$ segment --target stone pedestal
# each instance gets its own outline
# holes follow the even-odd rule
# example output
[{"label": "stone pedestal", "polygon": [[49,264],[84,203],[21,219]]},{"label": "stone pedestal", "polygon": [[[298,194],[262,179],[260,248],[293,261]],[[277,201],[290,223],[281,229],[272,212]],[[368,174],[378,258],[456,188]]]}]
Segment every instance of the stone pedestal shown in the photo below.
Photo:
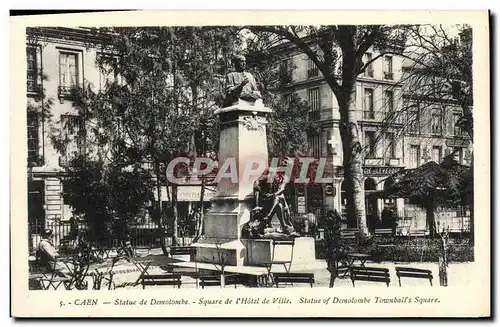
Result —
[{"label": "stone pedestal", "polygon": [[[241,228],[250,218],[250,211],[253,206],[253,183],[261,174],[248,175],[249,168],[262,173],[267,166],[268,160],[266,129],[267,121],[266,117],[272,110],[264,106],[261,100],[251,103],[240,100],[236,105],[219,109],[214,113],[220,116],[219,172],[226,173],[225,177],[218,181],[217,191],[212,200],[212,208],[204,217],[204,236],[198,243],[191,245],[197,248],[196,262],[219,263],[221,259],[228,265],[247,265],[246,245],[241,241]],[[252,167],[244,167],[254,163]]]}]

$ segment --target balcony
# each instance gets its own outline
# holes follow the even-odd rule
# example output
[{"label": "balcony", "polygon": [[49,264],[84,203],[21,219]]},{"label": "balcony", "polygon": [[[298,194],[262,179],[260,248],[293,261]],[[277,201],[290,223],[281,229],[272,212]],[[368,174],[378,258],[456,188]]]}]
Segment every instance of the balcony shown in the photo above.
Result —
[{"label": "balcony", "polygon": [[373,78],[374,76],[374,71],[372,67],[371,69],[369,68],[365,71],[364,76],[367,77]]},{"label": "balcony", "polygon": [[69,100],[73,100],[73,98],[75,95],[75,91],[78,90],[79,85],[75,84],[76,85],[59,86],[58,89],[58,97],[61,101],[65,99]]},{"label": "balcony", "polygon": [[44,165],[44,161],[42,156],[35,153],[33,153],[29,151],[28,154],[28,167],[40,167]]},{"label": "balcony", "polygon": [[382,111],[362,110],[362,120],[366,121],[383,123],[394,124],[403,124],[406,117],[403,116],[401,111]]},{"label": "balcony", "polygon": [[400,158],[387,158],[386,161],[386,165],[391,166],[401,166],[402,164],[402,159]]},{"label": "balcony", "polygon": [[321,112],[318,110],[314,110],[316,111],[311,111],[308,113],[309,117],[309,120],[320,120],[321,116]]},{"label": "balcony", "polygon": [[371,166],[399,166],[403,163],[401,158],[381,158],[368,155],[367,156],[364,161],[364,165]]},{"label": "balcony", "polygon": [[307,70],[307,77],[309,78],[318,77],[319,73],[319,72],[318,68],[312,68]]},{"label": "balcony", "polygon": [[333,117],[332,109],[322,109],[321,112],[321,120],[331,120]]},{"label": "balcony", "polygon": [[32,94],[40,94],[42,87],[41,89],[41,84],[39,84],[34,81],[27,80],[27,93]]},{"label": "balcony", "polygon": [[371,120],[375,119],[375,112],[372,110],[364,110],[363,113],[363,119],[366,119]]},{"label": "balcony", "polygon": [[383,158],[378,158],[368,155],[367,156],[364,161],[364,165],[371,166],[381,166],[385,165],[385,159]]}]

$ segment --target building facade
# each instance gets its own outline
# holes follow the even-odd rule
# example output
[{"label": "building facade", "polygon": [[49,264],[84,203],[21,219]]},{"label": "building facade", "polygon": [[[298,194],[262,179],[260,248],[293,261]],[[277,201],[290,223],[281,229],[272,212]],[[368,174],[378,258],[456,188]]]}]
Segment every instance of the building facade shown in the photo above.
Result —
[{"label": "building facade", "polygon": [[[83,87],[90,86],[97,88],[104,83],[106,77],[95,64],[98,53],[95,49],[89,49],[85,47],[86,38],[89,34],[87,30],[81,30],[58,28],[44,28],[43,31],[35,29],[28,32],[26,48],[27,72],[27,125],[28,147],[28,218],[30,222],[37,222],[48,225],[55,222],[71,218],[71,210],[68,205],[64,203],[64,164],[74,155],[85,150],[85,144],[78,139],[79,130],[83,123],[71,100],[70,91],[75,86]],[[68,140],[67,151],[62,155],[51,136],[54,131],[64,133],[63,138]]]},{"label": "building facade", "polygon": [[[472,145],[469,138],[455,125],[462,109],[457,104],[436,102],[422,106],[418,104],[411,105],[412,97],[408,95],[408,90],[403,82],[408,62],[401,57],[393,55],[387,55],[376,60],[357,79],[355,95],[356,113],[361,139],[365,152],[363,166],[367,221],[369,227],[380,221],[382,210],[387,207],[396,210],[401,220],[399,223],[400,229],[413,230],[426,229],[425,211],[409,204],[404,199],[390,200],[375,199],[368,196],[370,192],[382,190],[393,181],[388,177],[404,168],[415,168],[429,161],[441,162],[444,156],[454,153],[458,162],[465,165],[470,165]],[[339,128],[340,120],[339,106],[332,91],[313,62],[304,54],[286,45],[281,49],[283,65],[291,71],[291,77],[284,95],[294,92],[303,99],[307,100],[310,107],[309,118],[320,122],[320,128],[315,134],[308,137],[310,152],[316,157],[326,157],[335,172],[333,184],[314,190],[314,201],[306,196],[304,208],[300,208],[297,202],[294,210],[299,213],[306,211],[322,215],[327,209],[335,209],[344,215],[346,211],[346,201],[342,170],[343,154]],[[453,228],[467,230],[468,226],[464,223],[463,214],[453,208],[440,209],[436,219],[456,217]],[[370,50],[365,54],[364,63],[380,54]]]},{"label": "building facade", "polygon": [[[97,63],[98,56],[104,55],[94,46],[89,46],[92,35],[90,30],[73,28],[38,28],[28,31],[26,47],[27,77],[27,127],[28,149],[27,159],[28,207],[28,219],[30,224],[52,226],[60,222],[66,222],[73,216],[71,208],[65,198],[65,166],[74,156],[87,152],[85,140],[79,137],[79,132],[85,123],[74,106],[70,91],[75,87],[90,88],[94,91],[102,90],[108,81],[121,78],[110,71],[100,69]],[[191,203],[199,202],[201,190],[199,185],[192,185],[188,183],[178,187],[179,215],[187,216],[192,208]],[[204,193],[204,202],[209,202],[214,193],[214,188],[207,184]],[[168,201],[166,187],[162,187],[162,201],[165,208]],[[63,146],[54,140],[54,135],[68,143]]]}]

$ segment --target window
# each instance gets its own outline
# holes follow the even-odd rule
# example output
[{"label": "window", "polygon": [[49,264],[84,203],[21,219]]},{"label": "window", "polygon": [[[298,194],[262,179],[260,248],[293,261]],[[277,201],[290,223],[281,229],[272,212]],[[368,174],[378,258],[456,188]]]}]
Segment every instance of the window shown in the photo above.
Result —
[{"label": "window", "polygon": [[28,166],[31,167],[36,166],[40,166],[41,164],[39,161],[39,134],[38,117],[37,112],[29,111],[27,114],[27,129],[28,151]]},{"label": "window", "polygon": [[420,146],[418,145],[411,145],[410,150],[410,158],[409,167],[412,168],[416,168],[420,166]]},{"label": "window", "polygon": [[459,147],[454,147],[453,150],[454,156],[453,154],[454,160],[455,160],[460,164],[464,163],[463,162],[463,148]]},{"label": "window", "polygon": [[102,58],[106,58],[106,62],[102,62],[101,66],[98,66],[99,72],[99,81],[100,89],[103,90],[106,88],[106,84],[115,82],[120,83],[118,74],[114,67],[118,62],[118,58],[114,58],[108,55],[104,54],[98,54],[98,60],[105,60]]},{"label": "window", "polygon": [[367,149],[367,158],[375,158],[376,156],[376,151],[375,136],[375,132],[370,131],[366,131],[368,132],[365,132],[365,146]]},{"label": "window", "polygon": [[331,137],[331,133],[332,132],[328,131],[326,133],[326,142],[327,154],[329,155],[333,155],[333,148],[331,142],[332,144]]},{"label": "window", "polygon": [[289,109],[291,101],[291,94],[289,93],[285,94],[283,94],[283,104],[285,108]]},{"label": "window", "polygon": [[433,146],[432,151],[432,161],[436,162],[437,163],[441,163],[442,159],[442,147],[440,146]]},{"label": "window", "polygon": [[309,147],[313,156],[317,158],[319,158],[321,154],[320,137],[319,133],[315,135],[309,135],[308,140]]},{"label": "window", "polygon": [[387,111],[390,112],[394,111],[394,92],[392,91],[387,90],[386,92],[385,90],[385,95],[386,101]]},{"label": "window", "polygon": [[320,98],[320,91],[319,87],[315,87],[317,88],[312,88],[308,90],[308,100],[310,107],[310,119],[319,119],[320,109],[321,105]]},{"label": "window", "polygon": [[280,82],[283,84],[288,84],[292,82],[292,72],[290,68],[290,64],[289,63],[290,59],[285,59],[280,62],[279,67],[279,74]]},{"label": "window", "polygon": [[61,52],[59,56],[59,69],[60,77],[59,84],[62,91],[67,92],[73,87],[78,85],[79,76],[78,71],[78,54],[72,53]]},{"label": "window", "polygon": [[461,117],[461,114],[459,113],[454,113],[453,116],[453,136],[461,136],[463,135],[463,131],[462,130],[457,124]]},{"label": "window", "polygon": [[27,53],[27,91],[30,92],[35,92],[39,91],[38,86],[38,76],[37,59],[37,55],[36,48],[31,47],[27,47],[26,51]]},{"label": "window", "polygon": [[29,223],[34,224],[40,226],[45,226],[44,196],[44,181],[28,181],[28,219]]},{"label": "window", "polygon": [[312,60],[308,58],[307,63],[307,69],[308,78],[315,77],[317,77],[319,74],[318,68]]},{"label": "window", "polygon": [[85,138],[84,121],[82,116],[76,115],[61,115],[61,129],[63,132],[63,138],[68,142],[65,151],[65,155],[60,158],[60,165],[66,163],[70,160],[84,153],[85,151]]},{"label": "window", "polygon": [[393,132],[390,132],[386,133],[386,142],[388,147],[387,151],[389,158],[396,158],[396,145],[395,136]]},{"label": "window", "polygon": [[367,119],[374,119],[374,104],[373,93],[373,89],[366,88],[365,90],[364,105],[364,118]]},{"label": "window", "polygon": [[432,112],[431,129],[431,133],[435,135],[441,135],[442,133],[442,128],[443,124],[442,113],[441,109],[434,109]]},{"label": "window", "polygon": [[407,125],[409,134],[419,134],[420,132],[420,113],[419,108],[416,106],[410,109],[408,113],[409,115]]},{"label": "window", "polygon": [[[370,63],[366,68],[365,73],[364,71],[364,76],[369,77],[373,77],[374,75],[373,65]],[[372,53],[366,53],[365,56],[365,63],[367,63],[373,59]]]},{"label": "window", "polygon": [[393,60],[392,56],[385,56],[384,59],[384,78],[392,80],[393,78]]},{"label": "window", "polygon": [[285,59],[280,61],[280,65],[279,66],[280,72],[287,73],[288,71],[288,59]]}]

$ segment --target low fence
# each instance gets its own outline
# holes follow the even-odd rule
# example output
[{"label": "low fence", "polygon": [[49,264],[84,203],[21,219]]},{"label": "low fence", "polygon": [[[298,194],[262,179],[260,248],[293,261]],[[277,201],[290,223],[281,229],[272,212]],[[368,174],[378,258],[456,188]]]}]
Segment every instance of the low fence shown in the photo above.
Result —
[{"label": "low fence", "polygon": [[[28,236],[29,250],[33,251],[41,239],[45,229],[51,229],[53,234],[53,243],[58,248],[69,242],[76,241],[78,237],[85,235],[88,240],[92,243],[99,246],[109,246],[116,245],[117,240],[117,236],[111,235],[97,239],[93,239],[91,235],[89,226],[85,222],[71,223],[68,221],[58,221],[46,222],[36,221],[28,225]],[[132,245],[139,248],[151,248],[160,246],[161,237],[164,237],[166,246],[172,245],[172,231],[162,232],[155,222],[149,222],[148,223],[129,225],[128,230]],[[183,235],[179,233],[179,237],[180,245],[189,245],[192,241],[192,235]]]}]

